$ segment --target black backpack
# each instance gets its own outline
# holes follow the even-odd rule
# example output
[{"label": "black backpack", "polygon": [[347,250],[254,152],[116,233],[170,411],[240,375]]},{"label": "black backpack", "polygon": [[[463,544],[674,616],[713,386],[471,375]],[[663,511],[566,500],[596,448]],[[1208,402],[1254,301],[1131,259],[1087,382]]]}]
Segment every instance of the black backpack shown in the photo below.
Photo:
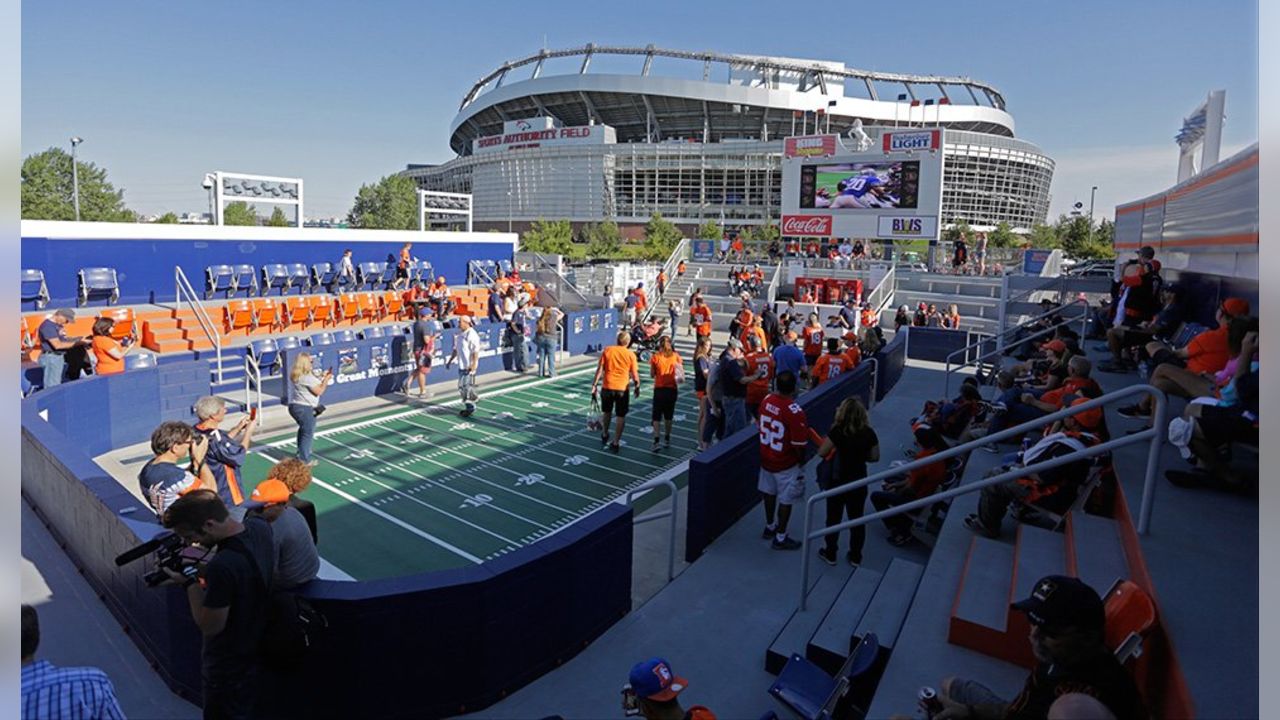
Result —
[{"label": "black backpack", "polygon": [[239,542],[227,547],[245,556],[268,596],[266,624],[260,645],[260,656],[265,667],[272,670],[287,671],[295,668],[307,654],[318,634],[328,626],[327,619],[306,599],[291,591],[271,587],[251,553]]}]

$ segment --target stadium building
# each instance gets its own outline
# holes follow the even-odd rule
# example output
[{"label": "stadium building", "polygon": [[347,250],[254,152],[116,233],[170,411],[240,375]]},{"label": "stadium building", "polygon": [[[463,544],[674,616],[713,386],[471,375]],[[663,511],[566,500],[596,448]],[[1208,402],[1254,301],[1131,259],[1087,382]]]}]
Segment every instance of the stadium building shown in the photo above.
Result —
[{"label": "stadium building", "polygon": [[778,220],[781,205],[783,138],[807,132],[848,133],[858,120],[869,129],[926,125],[946,128],[942,223],[963,220],[975,227],[993,227],[1002,221],[1019,230],[1046,220],[1054,162],[1035,145],[1015,137],[1015,125],[1002,94],[990,85],[963,77],[896,74],[851,69],[837,62],[643,48],[590,46],[546,51],[505,63],[476,83],[466,95],[451,125],[450,144],[457,157],[441,165],[409,165],[404,172],[426,190],[473,193],[476,229],[521,230],[537,219],[569,219],[576,225],[612,218],[633,234],[655,211],[689,229],[706,219],[733,225],[756,225]]}]

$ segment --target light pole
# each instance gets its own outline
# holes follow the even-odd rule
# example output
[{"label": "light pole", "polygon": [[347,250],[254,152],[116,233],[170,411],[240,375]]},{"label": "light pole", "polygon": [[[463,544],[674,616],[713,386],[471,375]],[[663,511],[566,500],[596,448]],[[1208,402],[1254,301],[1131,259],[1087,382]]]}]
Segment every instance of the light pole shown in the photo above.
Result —
[{"label": "light pole", "polygon": [[1094,200],[1098,186],[1091,186],[1091,194],[1089,215],[1088,240],[1091,245],[1092,238],[1094,207]]},{"label": "light pole", "polygon": [[77,136],[70,137],[71,146],[73,185],[73,202],[76,222],[80,221],[80,202],[78,186],[78,171],[76,157],[76,147],[84,140]]},{"label": "light pole", "polygon": [[206,173],[202,182],[202,187],[208,192],[209,198],[209,204],[210,224],[217,224],[217,218],[214,205],[216,177],[215,173]]}]

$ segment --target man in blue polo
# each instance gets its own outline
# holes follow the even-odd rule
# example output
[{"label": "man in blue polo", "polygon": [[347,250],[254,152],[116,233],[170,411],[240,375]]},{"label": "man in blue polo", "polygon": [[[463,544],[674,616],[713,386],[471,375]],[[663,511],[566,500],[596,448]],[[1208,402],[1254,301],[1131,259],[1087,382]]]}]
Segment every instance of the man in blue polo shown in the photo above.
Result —
[{"label": "man in blue polo", "polygon": [[803,352],[796,344],[798,336],[794,331],[787,331],[783,337],[783,342],[773,350],[773,356],[775,367],[775,377],[783,372],[791,372],[798,379],[804,377],[807,366]]},{"label": "man in blue polo", "polygon": [[62,383],[67,364],[68,354],[78,349],[81,354],[90,343],[88,338],[70,338],[66,336],[64,326],[75,320],[74,310],[64,308],[57,310],[39,326],[37,331],[40,344],[41,354],[38,361],[43,370],[43,387],[48,388]]}]

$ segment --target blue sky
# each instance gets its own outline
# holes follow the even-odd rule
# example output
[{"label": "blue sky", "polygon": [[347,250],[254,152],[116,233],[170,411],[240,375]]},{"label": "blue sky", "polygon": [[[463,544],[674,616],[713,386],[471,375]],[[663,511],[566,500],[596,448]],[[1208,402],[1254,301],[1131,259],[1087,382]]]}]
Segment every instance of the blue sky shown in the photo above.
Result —
[{"label": "blue sky", "polygon": [[449,160],[447,128],[471,84],[504,62],[547,47],[570,47],[592,42],[834,60],[859,69],[971,76],[1002,91],[1021,137],[1038,144],[1057,161],[1051,215],[1066,211],[1098,184],[1097,216],[1109,216],[1114,205],[1161,190],[1175,180],[1177,151],[1172,138],[1186,114],[1213,88],[1228,91],[1223,157],[1257,140],[1257,4],[1251,1],[1025,2],[844,4],[838,14],[809,9],[788,17],[777,2],[519,3],[345,2],[299,1],[199,3],[145,0],[117,3],[60,0],[22,3],[22,147],[24,156],[82,135],[81,157],[106,167],[131,208],[144,212],[206,210],[207,197],[199,184],[204,172],[216,169],[305,178],[309,217],[345,214],[359,185],[400,169],[407,163]]}]

